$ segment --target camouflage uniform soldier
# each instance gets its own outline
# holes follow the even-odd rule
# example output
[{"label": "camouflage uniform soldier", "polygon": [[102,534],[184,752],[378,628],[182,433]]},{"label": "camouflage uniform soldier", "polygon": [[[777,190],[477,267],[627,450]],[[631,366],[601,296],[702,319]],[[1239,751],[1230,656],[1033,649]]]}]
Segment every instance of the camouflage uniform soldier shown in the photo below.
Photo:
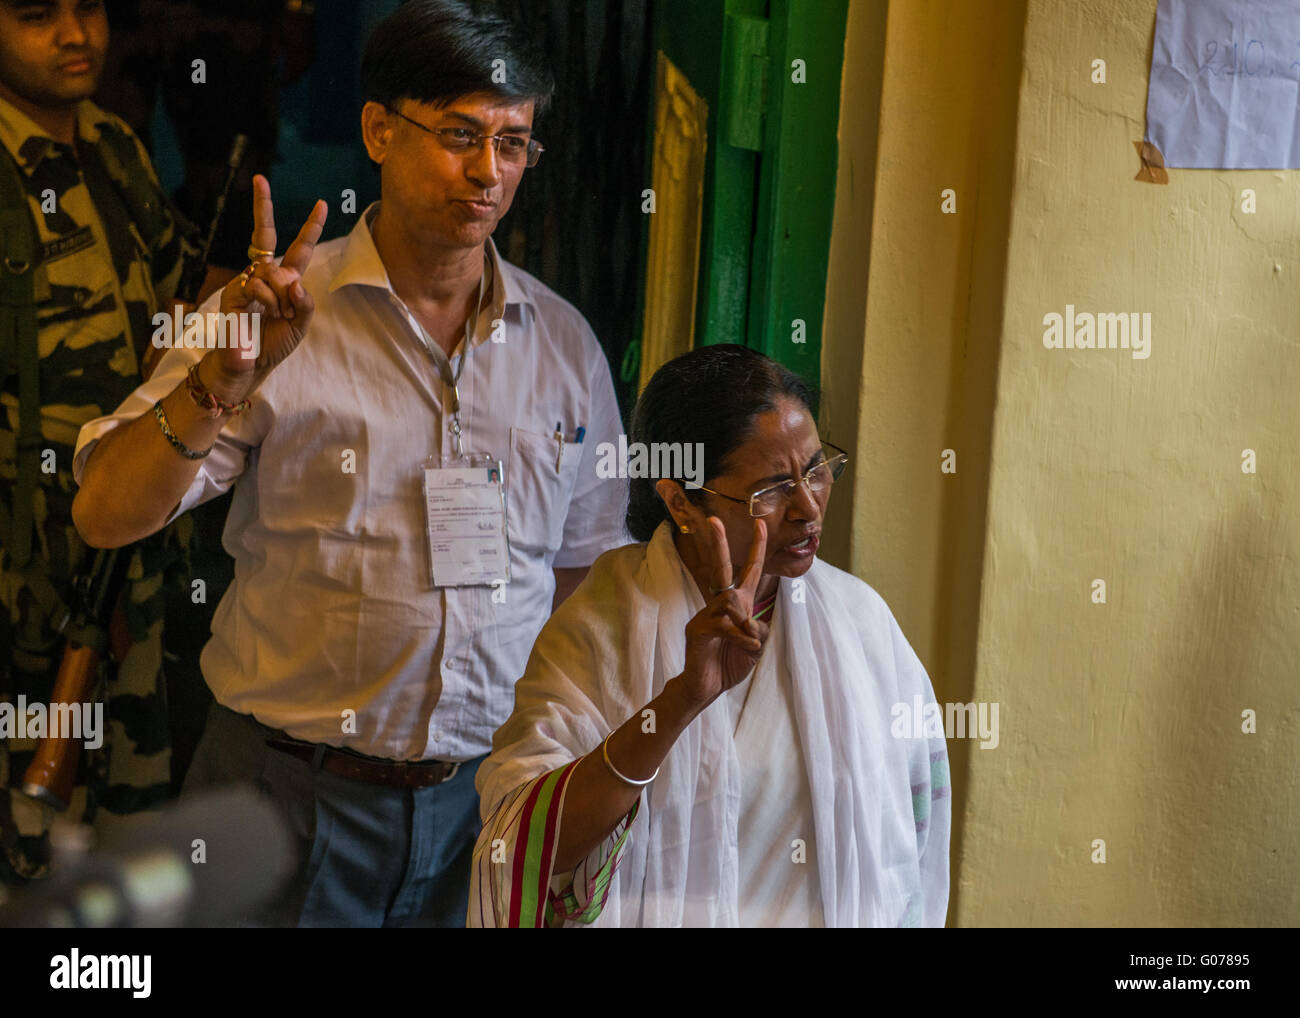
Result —
[{"label": "camouflage uniform soldier", "polygon": [[[94,560],[71,523],[73,449],[81,424],[112,410],[139,384],[155,311],[168,307],[184,272],[195,270],[196,240],[168,203],[140,143],[123,122],[85,100],[95,88],[108,40],[103,6],[67,0],[0,0],[0,288],[0,697],[48,703],[61,654],[60,623],[66,613],[70,579]],[[72,818],[95,821],[99,807],[114,815],[157,805],[166,797],[169,779],[169,740],[160,678],[164,571],[177,545],[175,527],[132,549],[128,582],[111,644],[124,656],[101,666],[101,688],[107,704],[103,747],[82,757],[85,768],[70,810]],[[12,740],[0,746],[0,879],[35,878],[47,873],[50,810],[17,791],[36,743]]]}]

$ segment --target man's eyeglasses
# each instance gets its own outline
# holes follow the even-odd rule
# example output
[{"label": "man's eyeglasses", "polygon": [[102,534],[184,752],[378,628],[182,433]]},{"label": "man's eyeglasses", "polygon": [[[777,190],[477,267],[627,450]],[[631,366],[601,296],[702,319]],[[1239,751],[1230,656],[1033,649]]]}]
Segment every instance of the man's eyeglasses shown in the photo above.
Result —
[{"label": "man's eyeglasses", "polygon": [[822,460],[811,468],[799,479],[788,480],[752,493],[747,500],[718,492],[701,485],[697,488],[741,504],[747,504],[751,517],[764,517],[782,509],[794,495],[800,484],[805,484],[813,495],[817,495],[829,489],[832,483],[841,476],[847,465],[848,453],[829,443],[823,443]]},{"label": "man's eyeglasses", "polygon": [[486,141],[494,143],[499,159],[504,163],[518,167],[534,167],[545,148],[535,139],[514,134],[485,135],[467,126],[454,126],[430,128],[390,107],[390,111],[402,119],[426,132],[435,136],[446,150],[453,153],[461,153],[471,150],[477,150]]}]

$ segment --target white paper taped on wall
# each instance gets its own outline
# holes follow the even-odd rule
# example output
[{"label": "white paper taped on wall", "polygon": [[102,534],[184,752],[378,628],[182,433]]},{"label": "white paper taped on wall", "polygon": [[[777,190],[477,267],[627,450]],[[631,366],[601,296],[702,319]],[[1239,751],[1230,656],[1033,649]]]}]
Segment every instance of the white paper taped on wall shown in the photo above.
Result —
[{"label": "white paper taped on wall", "polygon": [[1148,95],[1146,140],[1156,146],[1169,168],[1246,169],[1300,169],[1300,4],[1293,0],[1159,0]]}]

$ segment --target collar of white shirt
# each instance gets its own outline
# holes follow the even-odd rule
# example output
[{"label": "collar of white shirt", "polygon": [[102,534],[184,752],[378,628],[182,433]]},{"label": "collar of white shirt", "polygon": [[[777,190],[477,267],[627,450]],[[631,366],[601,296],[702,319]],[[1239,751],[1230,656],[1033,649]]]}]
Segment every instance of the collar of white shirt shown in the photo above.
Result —
[{"label": "collar of white shirt", "polygon": [[[336,271],[329,285],[329,292],[333,293],[343,287],[353,285],[377,287],[395,294],[385,267],[373,240],[371,226],[382,202],[376,201],[367,207],[349,235]],[[489,303],[490,313],[481,317],[486,322],[506,318],[506,309],[533,305],[514,267],[501,258],[493,240],[490,236],[486,242],[486,250],[492,266],[492,295]],[[476,346],[487,338],[490,330],[479,328],[472,344]]]}]

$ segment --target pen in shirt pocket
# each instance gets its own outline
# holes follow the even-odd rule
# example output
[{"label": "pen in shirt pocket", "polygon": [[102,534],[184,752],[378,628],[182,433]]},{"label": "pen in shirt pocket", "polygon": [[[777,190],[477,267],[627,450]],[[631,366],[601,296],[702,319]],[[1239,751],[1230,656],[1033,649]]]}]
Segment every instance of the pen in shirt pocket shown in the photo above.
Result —
[{"label": "pen in shirt pocket", "polygon": [[[557,422],[556,428],[553,436],[557,442],[557,454],[556,467],[557,473],[561,470],[563,449],[565,442],[564,433],[562,427],[562,422]],[[575,431],[574,436],[574,444],[582,444],[585,438],[586,430],[585,426],[578,426]]]}]

